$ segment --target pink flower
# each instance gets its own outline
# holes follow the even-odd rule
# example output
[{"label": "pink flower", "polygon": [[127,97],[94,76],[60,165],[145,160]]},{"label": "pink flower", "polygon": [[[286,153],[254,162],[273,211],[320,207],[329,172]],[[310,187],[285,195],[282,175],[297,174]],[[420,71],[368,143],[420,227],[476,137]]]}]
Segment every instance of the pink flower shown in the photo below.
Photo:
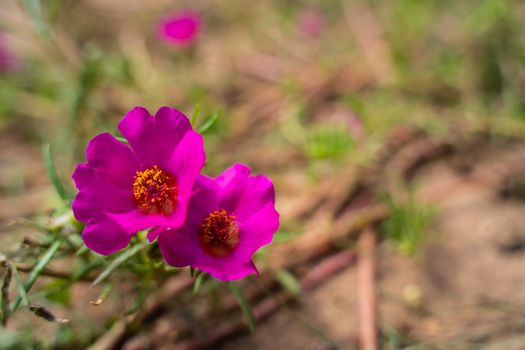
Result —
[{"label": "pink flower", "polygon": [[205,161],[202,136],[193,131],[187,117],[177,110],[167,107],[161,107],[153,117],[144,107],[134,107],[119,123],[118,128],[130,145],[120,142],[108,133],[102,133],[93,138],[86,148],[87,163],[78,165],[72,177],[79,191],[72,205],[75,218],[87,224],[82,234],[85,244],[95,252],[107,255],[127,246],[132,236],[139,230],[157,226],[179,227],[184,223],[193,185]]},{"label": "pink flower", "polygon": [[158,237],[158,243],[162,254],[167,263],[175,267],[192,266],[211,275],[220,280],[225,281],[242,278],[257,271],[252,259],[253,254],[261,247],[271,242],[274,234],[279,226],[279,215],[275,208],[275,194],[272,182],[266,176],[250,176],[250,168],[241,164],[235,164],[215,179],[200,175],[195,184],[194,195],[190,202],[187,219],[184,225],[178,228],[159,228],[151,231],[148,238],[152,240]]},{"label": "pink flower", "polygon": [[8,46],[4,35],[0,32],[0,73],[9,73],[13,71],[17,68],[17,63],[13,55]]},{"label": "pink flower", "polygon": [[298,22],[299,31],[306,37],[315,38],[319,37],[324,28],[325,24],[325,20],[323,14],[317,9],[313,7],[310,7],[303,10],[299,13]]},{"label": "pink flower", "polygon": [[184,11],[164,18],[158,23],[157,36],[169,44],[180,47],[184,47],[189,45],[194,42],[201,26],[202,21],[200,16],[198,13],[191,11]]}]

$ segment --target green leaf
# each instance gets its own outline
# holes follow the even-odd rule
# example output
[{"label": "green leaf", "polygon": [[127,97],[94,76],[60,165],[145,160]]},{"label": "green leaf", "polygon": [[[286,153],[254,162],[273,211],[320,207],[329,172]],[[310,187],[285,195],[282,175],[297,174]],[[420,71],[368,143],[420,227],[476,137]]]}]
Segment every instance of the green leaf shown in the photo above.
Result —
[{"label": "green leaf", "polygon": [[99,81],[101,74],[101,64],[103,56],[103,52],[95,45],[89,42],[85,47],[82,55],[83,59],[82,66],[76,71],[78,72],[76,86],[73,93],[69,108],[69,122],[73,125],[78,122],[82,112],[87,104],[91,93]]},{"label": "green leaf", "polygon": [[10,264],[10,268],[12,272],[16,286],[18,290],[20,297],[21,302],[26,306],[30,306],[32,304],[31,303],[27,294],[27,292],[26,288],[23,283],[22,283],[19,275],[17,269],[14,264]]},{"label": "green leaf", "polygon": [[149,244],[147,241],[138,244],[123,253],[110,263],[108,267],[98,276],[92,284],[94,286],[98,284],[104,280],[122,264],[128,260]]},{"label": "green leaf", "polygon": [[89,248],[86,248],[88,247],[84,245],[80,247],[75,253],[76,256],[80,256],[88,252],[89,252]]},{"label": "green leaf", "polygon": [[288,271],[286,270],[281,270],[276,273],[276,277],[278,281],[282,284],[285,289],[289,291],[292,295],[296,296],[300,294],[301,292],[301,286],[299,282],[295,276]]},{"label": "green leaf", "polygon": [[199,272],[195,279],[193,287],[193,293],[195,296],[198,292],[206,276],[206,274],[201,272]]},{"label": "green leaf", "polygon": [[206,122],[198,129],[198,133],[203,134],[209,130],[216,122],[220,116],[222,112],[220,108],[218,108]]},{"label": "green leaf", "polygon": [[381,229],[391,240],[395,242],[400,253],[406,255],[411,256],[415,255],[426,237],[426,230],[435,215],[436,211],[434,207],[423,205],[415,201],[413,193],[410,193],[407,201],[396,201],[391,197],[386,197],[385,199],[390,208],[391,213],[388,219],[382,223]]},{"label": "green leaf", "polygon": [[33,29],[39,36],[45,37],[49,36],[49,28],[46,23],[43,17],[43,13],[40,0],[21,0],[26,10],[29,14],[32,21]]},{"label": "green leaf", "polygon": [[70,288],[70,282],[67,280],[55,280],[50,283],[45,285],[44,290],[46,299],[52,302],[66,306],[70,306],[71,297]]},{"label": "green leaf", "polygon": [[[56,254],[60,246],[61,241],[55,241],[47,250],[41,258],[39,259],[37,264],[30,273],[24,286],[24,293],[27,293],[31,289],[34,284],[36,280],[40,275],[45,267]],[[24,296],[21,291],[20,295],[11,306],[11,312],[17,309]],[[16,282],[16,275],[15,280]]]},{"label": "green leaf", "polygon": [[118,141],[125,144],[129,144],[127,140],[128,139],[123,138],[125,137],[118,136],[114,136]]},{"label": "green leaf", "polygon": [[228,282],[228,285],[231,291],[238,301],[242,311],[245,316],[249,326],[250,332],[254,332],[256,322],[255,317],[247,300],[246,299],[242,290],[238,285],[233,282]]},{"label": "green leaf", "polygon": [[130,315],[138,311],[142,306],[146,300],[150,293],[150,289],[148,288],[144,288],[144,286],[134,298],[131,304],[125,312],[125,315]]},{"label": "green leaf", "polygon": [[291,240],[299,236],[302,233],[299,231],[283,231],[279,230],[274,236],[272,241],[273,243],[286,242]]},{"label": "green leaf", "polygon": [[348,132],[345,127],[329,125],[315,128],[309,131],[307,135],[308,139],[304,147],[304,151],[310,158],[319,159],[337,158],[343,156],[354,145],[354,141]]},{"label": "green leaf", "polygon": [[65,204],[69,205],[70,201],[70,197],[67,192],[65,188],[59,178],[57,174],[56,169],[52,161],[51,148],[49,143],[45,143],[43,146],[42,151],[44,161],[48,175],[56,191]]},{"label": "green leaf", "polygon": [[194,127],[201,110],[201,105],[199,104],[197,104],[190,120],[191,125]]},{"label": "green leaf", "polygon": [[101,258],[97,256],[98,259],[95,261],[83,262],[85,261],[78,259],[82,262],[79,265],[75,266],[75,268],[72,274],[72,279],[73,281],[77,281],[87,276],[92,271],[96,269],[105,265],[105,261]]}]

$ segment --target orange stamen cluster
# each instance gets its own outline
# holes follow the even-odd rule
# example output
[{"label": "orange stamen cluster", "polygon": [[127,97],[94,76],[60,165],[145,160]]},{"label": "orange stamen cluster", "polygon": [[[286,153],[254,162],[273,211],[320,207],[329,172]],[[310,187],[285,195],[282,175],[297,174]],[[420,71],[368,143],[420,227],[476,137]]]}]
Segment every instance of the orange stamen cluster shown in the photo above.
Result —
[{"label": "orange stamen cluster", "polygon": [[233,252],[239,241],[239,229],[236,223],[234,215],[230,215],[223,209],[221,210],[216,210],[210,214],[208,216],[203,222],[200,227],[199,242],[202,248],[208,253],[215,256],[225,256]]},{"label": "orange stamen cluster", "polygon": [[151,168],[141,171],[137,171],[134,178],[133,189],[133,194],[140,211],[145,214],[155,214],[168,215],[172,213],[176,204],[177,190],[175,179],[159,168],[156,165]]}]

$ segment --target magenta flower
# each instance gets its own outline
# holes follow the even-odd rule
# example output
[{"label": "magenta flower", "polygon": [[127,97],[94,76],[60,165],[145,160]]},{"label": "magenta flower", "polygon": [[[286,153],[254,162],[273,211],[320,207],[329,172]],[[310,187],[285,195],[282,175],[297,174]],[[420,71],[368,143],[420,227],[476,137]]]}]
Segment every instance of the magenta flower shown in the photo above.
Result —
[{"label": "magenta flower", "polygon": [[202,136],[193,131],[187,117],[177,110],[167,107],[161,107],[153,117],[144,107],[134,107],[119,123],[118,128],[130,145],[122,143],[108,133],[99,134],[91,140],[86,149],[87,163],[78,165],[72,177],[79,191],[72,205],[75,218],[87,224],[82,234],[85,244],[95,252],[107,255],[127,246],[132,236],[139,230],[157,226],[179,227],[184,223],[193,185],[205,161]]},{"label": "magenta flower", "polygon": [[184,225],[178,228],[159,228],[151,231],[148,238],[152,240],[158,237],[158,242],[162,254],[167,263],[176,267],[191,266],[207,273],[222,281],[232,280],[242,278],[257,271],[252,259],[253,254],[261,247],[271,242],[273,235],[279,227],[279,215],[274,207],[275,195],[272,182],[266,176],[250,176],[250,168],[241,164],[235,164],[214,179],[199,175],[194,188],[194,195],[190,201],[187,219]]},{"label": "magenta flower", "polygon": [[17,69],[17,63],[15,58],[8,46],[5,37],[3,33],[0,33],[0,73],[9,73]]},{"label": "magenta flower", "polygon": [[325,25],[325,20],[324,16],[320,10],[314,7],[310,7],[303,10],[299,13],[298,19],[298,23],[299,31],[305,36],[311,38],[318,38],[324,29]]},{"label": "magenta flower", "polygon": [[179,47],[184,47],[190,45],[196,38],[202,23],[200,15],[198,13],[191,11],[184,11],[164,18],[158,23],[157,36],[169,44]]}]

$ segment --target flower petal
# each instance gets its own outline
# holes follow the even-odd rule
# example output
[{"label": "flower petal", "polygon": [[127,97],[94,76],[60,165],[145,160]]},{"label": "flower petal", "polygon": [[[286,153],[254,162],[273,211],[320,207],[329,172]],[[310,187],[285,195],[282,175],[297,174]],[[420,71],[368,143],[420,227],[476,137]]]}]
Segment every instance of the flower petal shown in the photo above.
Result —
[{"label": "flower petal", "polygon": [[123,144],[106,132],[95,137],[88,145],[86,155],[88,163],[78,165],[72,177],[79,192],[75,198],[72,207],[76,218],[81,221],[91,222],[93,217],[102,211],[117,213],[126,212],[134,208],[131,191],[134,173],[138,167],[130,148]]},{"label": "flower petal", "polygon": [[279,229],[279,215],[274,206],[273,203],[268,202],[264,207],[254,214],[245,222],[240,224],[239,243],[233,254],[240,262],[249,261],[258,249],[272,241],[274,233]]},{"label": "flower petal", "polygon": [[191,126],[187,117],[177,110],[167,107],[161,107],[153,118],[144,107],[136,107],[128,112],[118,125],[118,128],[130,144],[140,163],[141,167],[146,168],[156,165],[162,168],[166,166],[171,157],[173,152],[186,133],[191,130]]},{"label": "flower petal", "polygon": [[86,246],[97,253],[104,255],[109,255],[127,246],[131,238],[122,228],[109,218],[107,216],[103,216],[96,220],[90,224],[88,224],[82,233],[82,237]]},{"label": "flower petal", "polygon": [[107,215],[127,232],[135,232],[146,229],[154,227],[169,227],[171,222],[169,217],[157,214],[142,214],[137,210],[133,210],[128,212],[122,213],[108,213]]},{"label": "flower petal", "polygon": [[161,253],[164,258],[169,265],[177,267],[184,267],[192,264],[203,254],[198,243],[196,235],[188,234],[182,230],[172,230],[168,228],[158,233],[158,242]]},{"label": "flower petal", "polygon": [[198,13],[191,11],[185,11],[180,13],[169,16],[160,21],[157,31],[157,35],[166,42],[176,46],[185,46],[194,41],[202,22],[201,17]]},{"label": "flower petal", "polygon": [[167,228],[156,228],[148,233],[148,239],[152,241],[157,238],[161,253],[168,264],[179,267],[193,264],[196,260],[203,253],[198,242],[198,238],[200,227],[206,217],[213,211],[217,204],[218,187],[213,180],[200,174],[195,182],[193,193],[188,209],[188,214],[183,226],[177,229]]},{"label": "flower petal", "polygon": [[186,218],[187,208],[192,194],[194,183],[205,161],[205,156],[202,136],[195,132],[188,131],[175,149],[167,166],[167,170],[174,175],[177,180],[178,196],[178,200],[175,212],[171,217],[170,226],[175,227],[181,226]]},{"label": "flower petal", "polygon": [[102,212],[115,213],[121,213],[128,212],[135,209],[135,207],[130,190],[125,190],[115,185],[113,180],[107,173],[101,172],[85,164],[79,164],[73,175],[76,185],[80,190],[76,196],[72,204],[72,208],[76,219],[84,222],[89,223]]},{"label": "flower petal", "polygon": [[195,182],[192,195],[188,209],[187,220],[196,224],[201,225],[206,217],[217,208],[218,202],[219,188],[214,180],[204,175],[199,175]]},{"label": "flower petal", "polygon": [[239,221],[244,221],[268,203],[275,203],[275,191],[272,183],[266,176],[250,176],[250,169],[246,165],[240,164],[234,164],[215,179],[223,189],[221,195],[221,207],[235,215]]},{"label": "flower petal", "polygon": [[251,274],[258,274],[256,267],[252,261],[242,263],[240,262],[232,256],[218,257],[202,254],[193,267],[205,272],[222,281],[229,281],[243,278]]},{"label": "flower petal", "polygon": [[152,229],[147,233],[147,238],[150,243],[151,243],[157,239],[160,234],[160,233],[165,231],[165,228],[163,227],[156,227]]},{"label": "flower petal", "polygon": [[[127,189],[131,189],[135,173],[138,169],[138,164],[129,146],[124,144],[119,141],[109,133],[103,133],[94,137],[88,144],[86,151],[87,164],[99,172],[103,173],[110,179],[112,184]],[[72,176],[75,180],[75,175]]]},{"label": "flower petal", "polygon": [[76,186],[79,190],[72,204],[72,208],[76,219],[88,223],[82,234],[85,244],[94,251],[101,254],[107,255],[125,247],[129,242],[131,235],[121,226],[109,217],[109,213],[124,213],[135,210],[132,193],[132,186],[135,172],[138,168],[138,164],[130,147],[120,142],[107,132],[96,136],[88,145],[86,152],[87,164],[79,164],[72,176]]}]

